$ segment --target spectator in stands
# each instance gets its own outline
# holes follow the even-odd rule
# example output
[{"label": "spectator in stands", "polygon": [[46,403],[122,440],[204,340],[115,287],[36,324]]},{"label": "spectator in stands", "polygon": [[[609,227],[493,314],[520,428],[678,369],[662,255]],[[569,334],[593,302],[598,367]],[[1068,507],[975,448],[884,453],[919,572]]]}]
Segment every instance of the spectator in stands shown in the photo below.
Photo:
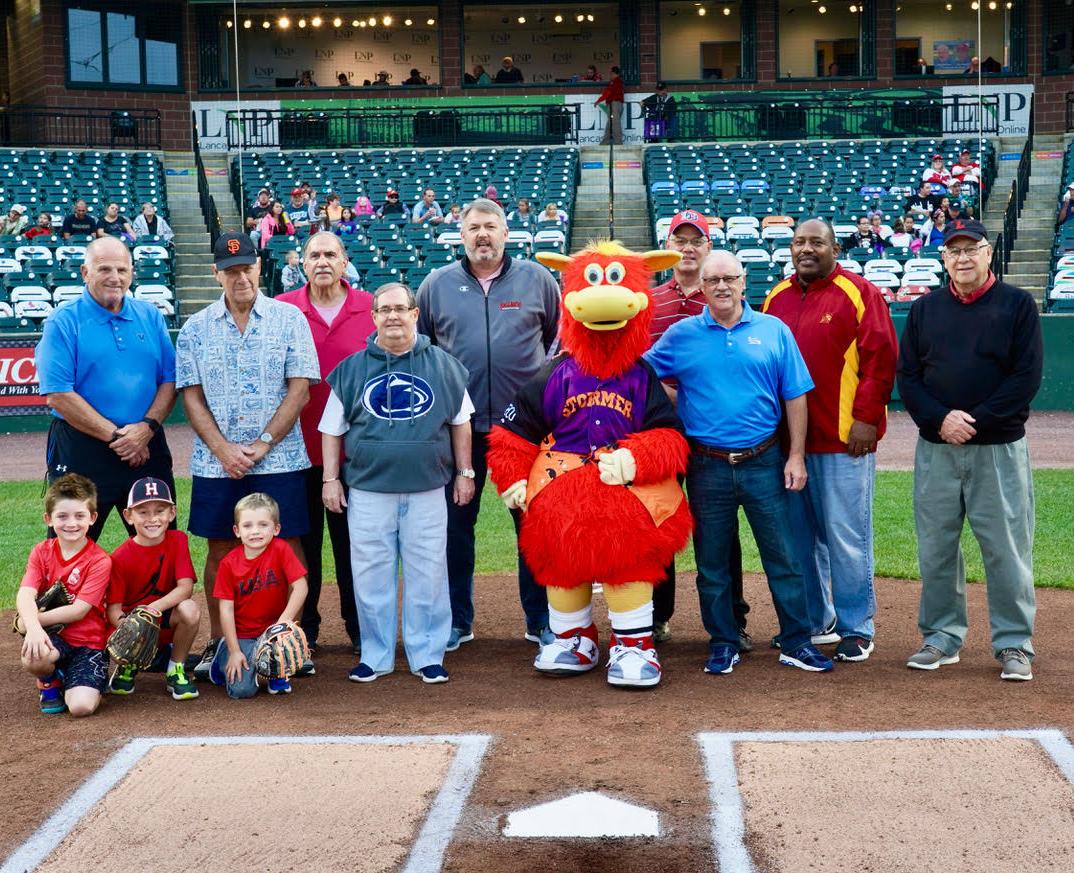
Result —
[{"label": "spectator in stands", "polygon": [[302,182],[302,188],[304,193],[303,195],[306,205],[307,216],[310,223],[314,222],[319,218],[321,204],[318,199],[318,194],[317,189],[307,182]]},{"label": "spectator in stands", "polygon": [[299,257],[297,251],[288,251],[285,256],[285,265],[281,273],[281,285],[284,292],[296,290],[306,284],[306,279],[299,264]]},{"label": "spectator in stands", "polygon": [[271,205],[270,191],[266,188],[261,188],[258,193],[256,198],[247,211],[245,223],[246,229],[255,245],[259,245],[260,237],[259,225],[261,220],[268,211]]},{"label": "spectator in stands", "polygon": [[[321,439],[318,427],[330,393],[325,377],[345,358],[364,349],[368,337],[376,331],[371,314],[372,295],[357,288],[344,278],[346,268],[350,263],[342,243],[334,235],[315,233],[306,241],[303,252],[309,282],[302,288],[276,298],[299,307],[310,326],[322,380],[310,387],[310,399],[299,416],[303,437],[311,465],[307,471],[305,492],[309,529],[302,542],[307,561],[309,592],[303,607],[302,625],[310,644],[317,646],[321,621],[318,605],[322,584],[322,546],[326,512],[321,497],[334,480],[325,481]],[[327,524],[334,562],[341,613],[353,650],[359,646],[359,630],[351,565],[351,549],[345,513],[327,512]],[[343,486],[344,500],[348,490]]]},{"label": "spectator in stands", "polygon": [[512,84],[521,83],[525,80],[520,69],[514,66],[513,58],[510,56],[505,56],[502,60],[502,68],[496,73],[495,80],[495,84]]},{"label": "spectator in stands", "polygon": [[918,58],[915,63],[913,72],[918,75],[924,76],[929,74],[929,68],[924,58]]},{"label": "spectator in stands", "polygon": [[948,223],[961,219],[967,218],[963,209],[962,201],[955,199],[950,199],[948,205],[945,210],[946,216]]},{"label": "spectator in stands", "polygon": [[943,157],[939,154],[935,154],[932,158],[930,166],[926,168],[922,171],[922,180],[931,184],[939,184],[945,187],[949,185],[952,179],[951,173],[943,166]]},{"label": "spectator in stands", "polygon": [[[689,209],[673,217],[664,248],[679,252],[683,258],[675,266],[668,281],[652,289],[652,319],[650,323],[651,340],[654,345],[671,325],[685,318],[701,314],[708,306],[702,289],[701,266],[712,249],[709,224],[705,217]],[[736,520],[731,545],[729,572],[731,576],[732,602],[739,633],[739,646],[741,651],[752,651],[753,642],[746,630],[746,617],[749,607],[743,596],[741,548]],[[675,564],[672,560],[663,582],[655,587],[653,594],[654,641],[663,642],[671,637],[670,621],[675,609]],[[673,384],[664,388],[674,400],[675,392]]]},{"label": "spectator in stands", "polygon": [[960,153],[958,162],[954,163],[951,168],[951,175],[953,179],[958,179],[964,182],[972,182],[980,186],[981,179],[979,162],[972,160],[972,152],[967,148],[963,148]]},{"label": "spectator in stands", "polygon": [[398,192],[394,189],[388,189],[386,193],[386,201],[377,211],[377,216],[382,219],[389,218],[396,216],[405,217],[406,213],[406,208],[400,201]]},{"label": "spectator in stands", "polygon": [[873,211],[869,216],[871,230],[885,243],[887,239],[892,233],[891,228],[883,224],[884,215],[879,211]]},{"label": "spectator in stands", "polygon": [[262,249],[266,249],[273,236],[279,234],[292,236],[295,232],[295,227],[288,215],[284,210],[283,205],[279,200],[273,200],[269,211],[262,219],[259,227],[260,235],[260,245]]},{"label": "spectator in stands", "polygon": [[1071,205],[1074,203],[1074,182],[1071,182],[1067,187],[1063,195],[1060,208],[1057,219],[1057,227],[1073,219],[1074,219],[1074,206]]},{"label": "spectator in stands", "polygon": [[497,187],[491,184],[486,187],[484,194],[484,198],[490,200],[502,209],[502,204],[499,199]]},{"label": "spectator in stands", "polygon": [[893,247],[908,248],[912,243],[915,236],[912,216],[908,215],[900,217],[896,217],[891,235],[886,240],[888,247]]},{"label": "spectator in stands", "polygon": [[357,197],[354,207],[354,213],[355,217],[372,216],[376,214],[375,209],[369,197],[364,194],[362,194]]},{"label": "spectator in stands", "polygon": [[467,73],[464,78],[464,83],[477,86],[486,86],[491,85],[493,81],[485,69],[482,64],[476,64],[472,73]]},{"label": "spectator in stands", "polygon": [[931,183],[927,181],[922,181],[917,194],[910,197],[906,203],[906,211],[922,220],[927,219],[939,205],[939,198],[932,194]]},{"label": "spectator in stands", "polygon": [[646,121],[646,140],[650,142],[657,142],[674,137],[675,133],[673,128],[676,114],[676,99],[668,93],[667,83],[661,81],[656,84],[656,92],[645,98],[642,103]]},{"label": "spectator in stands", "polygon": [[174,237],[174,233],[165,219],[157,214],[154,204],[147,202],[142,205],[141,213],[135,219],[132,226],[135,239],[145,236],[159,236],[166,242],[171,242]]},{"label": "spectator in stands", "polygon": [[108,202],[104,215],[98,222],[97,237],[112,236],[133,240],[133,227],[120,213],[119,204],[115,202]]},{"label": "spectator in stands", "polygon": [[543,222],[552,221],[558,222],[564,230],[569,220],[567,214],[559,210],[557,203],[549,202],[545,207],[540,217],[539,221]]},{"label": "spectator in stands", "polygon": [[314,79],[312,70],[307,69],[302,71],[298,82],[297,83],[297,87],[309,87],[313,88],[318,87],[316,82]]},{"label": "spectator in stands", "polygon": [[47,476],[51,480],[67,473],[80,473],[93,481],[98,490],[98,515],[88,534],[96,541],[113,507],[121,512],[127,506],[127,494],[135,481],[148,475],[165,481],[174,493],[172,457],[161,425],[175,406],[175,352],[162,315],[154,305],[127,295],[133,276],[131,253],[120,240],[107,236],[89,243],[80,271],[86,288],[81,297],[56,311],[46,321],[35,354],[41,394],[45,395],[53,416],[47,442]]},{"label": "spectator in stands", "polygon": [[340,236],[349,236],[355,234],[358,229],[358,224],[355,218],[354,211],[349,207],[342,207],[340,222],[336,225],[335,232]]},{"label": "spectator in stands", "polygon": [[348,88],[352,86],[351,85],[347,74],[341,71],[337,76],[338,87]]},{"label": "spectator in stands", "polygon": [[316,219],[310,226],[310,233],[325,232],[333,232],[333,226],[327,214],[327,205],[323,204],[319,207]]},{"label": "spectator in stands", "polygon": [[978,57],[973,57],[970,61],[969,65],[964,72],[965,75],[977,75],[980,71],[980,63]]},{"label": "spectator in stands", "polygon": [[430,187],[423,190],[422,199],[414,205],[411,214],[411,223],[420,224],[427,223],[436,225],[442,223],[444,219],[443,211],[436,199],[435,190]]},{"label": "spectator in stands", "polygon": [[971,218],[974,216],[977,199],[970,191],[973,186],[964,190],[962,186],[962,182],[957,178],[953,178],[948,190],[948,196],[952,201],[956,200],[960,200],[962,204],[962,213],[964,218]]},{"label": "spectator in stands", "polygon": [[516,204],[516,208],[507,215],[509,221],[515,221],[529,223],[534,219],[528,198],[519,198]]},{"label": "spectator in stands", "polygon": [[210,618],[210,639],[194,675],[205,679],[221,638],[220,606],[213,594],[219,561],[234,547],[233,506],[243,496],[257,492],[266,493],[279,503],[279,534],[303,561],[300,538],[309,531],[305,500],[305,470],[310,466],[297,419],[309,396],[309,386],[321,378],[308,321],[292,305],[267,297],[259,292],[260,266],[257,251],[244,233],[221,233],[213,249],[213,277],[223,290],[222,297],[192,315],[181,328],[176,344],[176,387],[183,392],[184,407],[195,434],[190,464],[192,483],[188,531],[209,541],[203,581]]},{"label": "spectator in stands", "polygon": [[595,65],[591,64],[587,66],[585,74],[580,77],[581,81],[594,82],[599,82],[603,81],[601,74],[598,71]]},{"label": "spectator in stands", "polygon": [[899,394],[919,431],[915,457],[913,505],[922,585],[918,621],[924,644],[908,661],[908,667],[930,671],[957,662],[968,626],[965,574],[960,541],[967,515],[984,560],[993,654],[1001,663],[1001,679],[1031,680],[1032,638],[1036,610],[1032,558],[1034,530],[1033,477],[1024,426],[1041,382],[1043,354],[1038,303],[1030,293],[998,280],[989,268],[993,252],[983,225],[974,220],[952,225],[944,241],[943,261],[950,279],[948,287],[920,297],[912,304],[901,338],[898,374]]},{"label": "spectator in stands", "polygon": [[[308,208],[308,200],[304,191],[301,187],[297,187],[291,190],[290,199],[287,208],[288,215],[296,226],[303,226],[308,225],[309,221]],[[264,247],[264,240],[261,247]],[[278,201],[272,201],[273,204]]]},{"label": "spectator in stands", "polygon": [[47,212],[42,212],[38,217],[38,222],[35,226],[28,229],[23,232],[23,236],[27,239],[33,239],[41,235],[52,236],[55,232],[52,223],[51,215]]},{"label": "spectator in stands", "polygon": [[409,77],[403,81],[402,85],[415,86],[421,86],[429,84],[426,76],[423,76],[417,68],[411,68]]},{"label": "spectator in stands", "polygon": [[17,236],[21,234],[28,225],[29,221],[26,215],[27,209],[23,204],[16,203],[11,206],[8,214],[4,219],[0,219],[0,236]]},{"label": "spectator in stands", "polygon": [[[452,628],[449,652],[473,638],[474,535],[486,473],[486,454],[489,430],[520,389],[539,369],[556,338],[559,315],[559,288],[549,272],[533,261],[516,259],[504,254],[508,231],[503,209],[489,199],[476,199],[463,210],[460,230],[465,251],[464,259],[434,270],[422,283],[418,293],[420,332],[462,362],[469,372],[469,392],[477,411],[473,420],[473,469],[462,474],[475,479],[477,494],[466,507],[453,503],[451,483],[447,488],[448,518],[448,572],[452,611]],[[545,590],[538,585],[519,554],[519,589],[526,620],[526,639],[543,645],[551,641]],[[512,512],[517,534],[521,513]]]},{"label": "spectator in stands", "polygon": [[624,85],[618,65],[611,68],[612,75],[611,79],[596,100],[596,106],[604,102],[607,115],[607,120],[604,134],[600,144],[622,144],[623,140],[622,125],[622,113],[625,100]]},{"label": "spectator in stands", "polygon": [[857,219],[857,230],[844,240],[842,247],[847,253],[856,248],[868,248],[872,254],[883,252],[883,242],[879,235],[872,227],[869,216],[863,215]]},{"label": "spectator in stands", "polygon": [[919,235],[925,246],[941,246],[943,243],[943,237],[946,226],[946,216],[945,212],[942,208],[938,208],[933,213],[929,221],[922,225]]},{"label": "spectator in stands", "polygon": [[833,61],[834,62],[830,63],[827,69],[827,77],[836,77],[841,76],[838,63]]},{"label": "spectator in stands", "polygon": [[456,225],[460,223],[461,219],[461,206],[457,203],[453,203],[450,207],[449,211],[444,218],[444,225]]},{"label": "spectator in stands", "polygon": [[391,74],[385,70],[377,71],[374,81],[372,83],[372,87],[386,87],[391,85]]},{"label": "spectator in stands", "polygon": [[339,195],[333,192],[327,195],[324,207],[329,220],[334,227],[341,219],[343,214],[343,209]]},{"label": "spectator in stands", "polygon": [[73,213],[64,219],[61,232],[64,239],[69,239],[73,236],[97,236],[98,221],[88,213],[86,201],[80,199],[74,202]]}]

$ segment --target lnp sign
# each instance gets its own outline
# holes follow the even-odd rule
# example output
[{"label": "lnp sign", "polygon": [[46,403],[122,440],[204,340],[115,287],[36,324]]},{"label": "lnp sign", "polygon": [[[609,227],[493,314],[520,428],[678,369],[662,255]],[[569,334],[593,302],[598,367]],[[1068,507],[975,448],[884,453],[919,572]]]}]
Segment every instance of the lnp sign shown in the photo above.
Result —
[{"label": "lnp sign", "polygon": [[[989,106],[985,106],[985,112],[998,112],[998,129],[1000,137],[1022,137],[1028,135],[1030,109],[1034,91],[1034,85],[993,85],[986,81],[982,88],[982,96],[987,97],[995,96],[999,99],[998,111]],[[944,98],[956,95],[966,99],[966,103],[959,106],[957,119],[950,117],[953,113],[945,113],[949,120],[958,125],[957,131],[945,130],[945,133],[964,132],[972,129],[977,123],[977,85],[944,86],[943,90]]]}]

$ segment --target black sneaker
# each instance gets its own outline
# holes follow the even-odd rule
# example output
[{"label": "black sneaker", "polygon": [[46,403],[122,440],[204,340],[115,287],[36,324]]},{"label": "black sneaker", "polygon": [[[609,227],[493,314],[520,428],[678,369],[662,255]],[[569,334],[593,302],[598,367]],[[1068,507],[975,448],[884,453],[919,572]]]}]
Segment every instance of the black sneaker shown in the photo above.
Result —
[{"label": "black sneaker", "polygon": [[849,636],[841,639],[836,649],[834,656],[835,660],[847,662],[857,662],[867,660],[875,648],[873,641],[857,636]]},{"label": "black sneaker", "polygon": [[219,638],[210,638],[198,663],[195,667],[193,672],[196,680],[209,680],[210,668],[215,657],[218,645],[222,642]]}]

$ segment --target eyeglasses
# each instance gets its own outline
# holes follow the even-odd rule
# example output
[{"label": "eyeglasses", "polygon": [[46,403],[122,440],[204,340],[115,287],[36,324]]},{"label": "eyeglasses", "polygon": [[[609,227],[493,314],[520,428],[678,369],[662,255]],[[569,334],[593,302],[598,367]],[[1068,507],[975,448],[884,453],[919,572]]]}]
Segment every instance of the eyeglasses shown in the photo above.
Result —
[{"label": "eyeglasses", "polygon": [[717,287],[722,284],[730,285],[742,278],[742,274],[731,276],[726,276],[706,277],[702,278],[702,284],[708,287]]},{"label": "eyeglasses", "polygon": [[990,245],[987,243],[982,243],[975,246],[961,248],[943,247],[943,253],[949,255],[956,261],[963,257],[972,259]]},{"label": "eyeglasses", "polygon": [[385,306],[379,307],[373,310],[374,313],[383,317],[394,314],[395,315],[403,315],[416,308],[406,305],[397,305],[395,306]]},{"label": "eyeglasses", "polygon": [[709,239],[703,236],[687,239],[672,235],[669,239],[673,246],[680,249],[691,248],[697,250],[702,248],[709,243]]}]

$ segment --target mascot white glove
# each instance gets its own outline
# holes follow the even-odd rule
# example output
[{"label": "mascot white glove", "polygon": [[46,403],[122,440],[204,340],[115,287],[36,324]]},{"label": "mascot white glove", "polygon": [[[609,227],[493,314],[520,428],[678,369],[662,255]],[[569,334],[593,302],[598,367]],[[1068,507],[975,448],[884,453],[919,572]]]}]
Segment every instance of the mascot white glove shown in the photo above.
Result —
[{"label": "mascot white glove", "polygon": [[601,455],[598,460],[598,466],[601,481],[609,485],[626,485],[634,480],[636,473],[636,462],[629,449],[619,448],[611,452]]},{"label": "mascot white glove", "polygon": [[506,506],[509,510],[518,509],[526,510],[526,496],[528,484],[527,479],[521,479],[509,486],[500,496]]}]

